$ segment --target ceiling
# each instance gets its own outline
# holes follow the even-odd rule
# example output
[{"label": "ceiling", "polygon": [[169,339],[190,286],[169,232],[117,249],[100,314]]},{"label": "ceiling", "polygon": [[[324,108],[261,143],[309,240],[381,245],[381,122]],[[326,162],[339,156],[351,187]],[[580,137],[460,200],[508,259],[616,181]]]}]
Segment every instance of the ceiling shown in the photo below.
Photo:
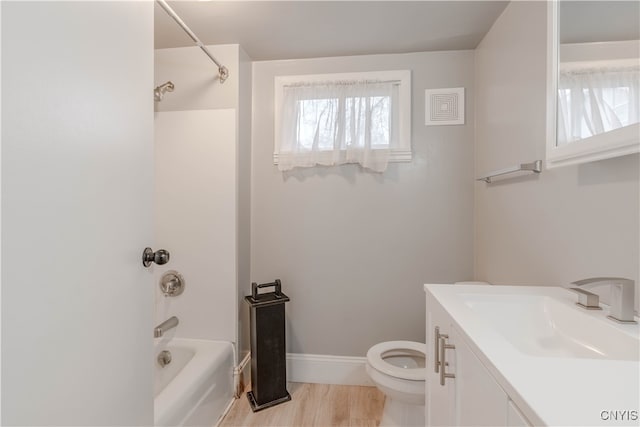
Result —
[{"label": "ceiling", "polygon": [[636,1],[564,1],[560,3],[559,16],[559,23],[560,39],[562,43],[578,43],[635,40],[640,39],[640,2]]},{"label": "ceiling", "polygon": [[[240,44],[253,60],[298,59],[302,58],[429,51],[474,49],[507,5],[506,1],[237,1],[173,1],[169,4],[204,44]],[[194,46],[192,42],[171,18],[156,3],[155,18],[155,48]]]}]

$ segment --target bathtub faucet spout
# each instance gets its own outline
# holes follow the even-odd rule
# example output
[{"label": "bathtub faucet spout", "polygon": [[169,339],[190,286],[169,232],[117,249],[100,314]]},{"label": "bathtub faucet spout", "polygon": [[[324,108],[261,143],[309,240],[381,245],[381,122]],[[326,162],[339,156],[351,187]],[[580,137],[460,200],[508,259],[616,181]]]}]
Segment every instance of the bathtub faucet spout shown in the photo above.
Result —
[{"label": "bathtub faucet spout", "polygon": [[171,329],[176,327],[178,325],[179,321],[179,320],[176,316],[172,316],[172,317],[166,320],[159,325],[154,328],[154,337],[157,338],[161,337],[165,334],[164,333]]}]

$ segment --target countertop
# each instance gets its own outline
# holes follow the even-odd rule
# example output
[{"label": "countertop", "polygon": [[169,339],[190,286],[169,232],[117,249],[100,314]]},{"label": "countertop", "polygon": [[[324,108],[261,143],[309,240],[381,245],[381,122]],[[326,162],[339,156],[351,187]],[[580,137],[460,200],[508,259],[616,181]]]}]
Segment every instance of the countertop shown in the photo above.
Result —
[{"label": "countertop", "polygon": [[[525,295],[532,294],[552,297],[573,310],[579,310],[581,314],[595,318],[614,328],[637,339],[640,334],[639,326],[618,324],[606,318],[608,307],[604,305],[602,311],[587,311],[576,306],[577,295],[561,287],[502,286],[478,286],[439,284],[425,284],[425,292],[430,292],[451,317],[466,339],[467,343],[503,389],[534,425],[564,426],[617,425],[639,425],[638,414],[640,403],[640,362],[636,360],[617,360],[571,357],[551,357],[535,356],[521,352],[505,337],[461,300],[460,295],[466,293]],[[617,411],[636,411],[636,420],[631,420],[628,414],[626,420],[603,420],[602,416],[610,416]],[[617,412],[619,418],[625,417]]]}]

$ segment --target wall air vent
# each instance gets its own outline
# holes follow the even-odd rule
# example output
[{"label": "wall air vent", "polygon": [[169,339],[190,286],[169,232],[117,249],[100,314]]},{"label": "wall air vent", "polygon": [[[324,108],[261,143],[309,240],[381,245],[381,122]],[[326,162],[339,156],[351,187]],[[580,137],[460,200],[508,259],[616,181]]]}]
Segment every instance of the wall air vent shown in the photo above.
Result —
[{"label": "wall air vent", "polygon": [[456,125],[465,123],[464,104],[464,87],[460,88],[429,89],[425,90],[425,125],[429,126],[436,125]]}]

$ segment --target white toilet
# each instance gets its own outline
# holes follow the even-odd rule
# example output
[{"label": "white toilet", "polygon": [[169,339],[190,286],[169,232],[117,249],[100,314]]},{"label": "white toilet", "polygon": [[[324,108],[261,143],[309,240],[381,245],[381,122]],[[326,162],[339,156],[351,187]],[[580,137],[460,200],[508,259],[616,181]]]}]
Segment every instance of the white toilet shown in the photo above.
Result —
[{"label": "white toilet", "polygon": [[370,348],[367,354],[367,373],[376,385],[386,396],[383,413],[380,426],[425,426],[425,412],[426,344],[409,341],[390,341],[377,344]]},{"label": "white toilet", "polygon": [[[380,427],[403,426],[425,426],[425,418],[426,344],[410,341],[390,341],[377,344],[370,348],[367,354],[366,370],[371,379],[386,396],[382,417]],[[485,282],[459,282],[455,285],[490,285]]]}]

